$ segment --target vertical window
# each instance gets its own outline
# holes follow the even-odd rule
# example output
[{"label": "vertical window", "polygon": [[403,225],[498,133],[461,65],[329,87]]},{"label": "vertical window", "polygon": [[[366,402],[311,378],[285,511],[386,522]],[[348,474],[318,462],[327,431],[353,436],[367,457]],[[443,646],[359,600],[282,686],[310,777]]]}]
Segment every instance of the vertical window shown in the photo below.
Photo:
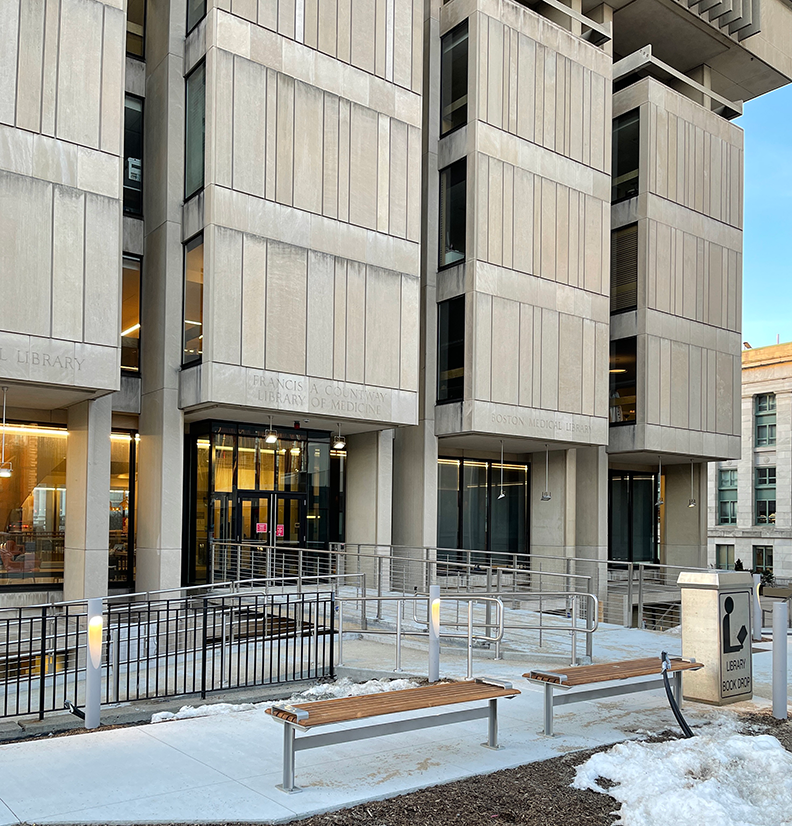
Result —
[{"label": "vertical window", "polygon": [[457,263],[465,259],[466,213],[466,160],[464,158],[440,171],[440,241],[439,266],[443,267]]},{"label": "vertical window", "polygon": [[771,446],[776,444],[776,399],[775,394],[760,394],[755,397],[755,442],[756,446]]},{"label": "vertical window", "polygon": [[734,545],[716,544],[716,569],[723,570],[734,570]]},{"label": "vertical window", "polygon": [[768,574],[772,574],[773,566],[773,546],[753,546],[753,571],[760,574],[764,573]]},{"label": "vertical window", "polygon": [[464,345],[465,323],[465,296],[461,296],[442,302],[438,306],[438,402],[458,400],[463,399],[464,381]]},{"label": "vertical window", "polygon": [[189,33],[206,14],[206,0],[187,0],[187,33]]},{"label": "vertical window", "polygon": [[609,384],[610,405],[609,410],[610,424],[634,423],[636,419],[636,353],[637,341],[635,337],[612,341],[610,345]]},{"label": "vertical window", "polygon": [[143,100],[127,95],[125,99],[124,134],[123,212],[138,215],[142,214],[142,161],[143,139]]},{"label": "vertical window", "polygon": [[140,58],[144,57],[145,16],[146,6],[145,0],[128,0],[127,5],[127,25],[126,48],[127,54]]},{"label": "vertical window", "polygon": [[638,224],[628,226],[612,231],[611,238],[611,314],[637,309],[638,237]]},{"label": "vertical window", "polygon": [[776,467],[755,468],[755,524],[774,524],[776,507]]},{"label": "vertical window", "polygon": [[205,64],[201,63],[186,79],[186,117],[185,146],[185,198],[188,198],[203,187],[204,183],[205,125]]},{"label": "vertical window", "polygon": [[737,469],[719,469],[718,474],[718,520],[719,524],[736,524],[737,520],[736,516],[737,498]]},{"label": "vertical window", "polygon": [[199,235],[185,245],[185,277],[184,302],[183,361],[185,365],[200,360],[202,355],[203,329],[203,236]]},{"label": "vertical window", "polygon": [[657,476],[651,473],[623,471],[612,471],[609,475],[609,559],[616,561],[645,562],[657,562],[656,526],[657,522]]},{"label": "vertical window", "polygon": [[640,126],[639,115],[639,110],[636,109],[614,119],[613,126],[612,157],[612,203],[637,196],[639,191]]},{"label": "vertical window", "polygon": [[122,285],[122,319],[121,342],[121,365],[122,369],[138,371],[140,354],[140,303],[141,263],[139,259],[124,257],[123,262]]},{"label": "vertical window", "polygon": [[441,66],[441,137],[467,122],[468,80],[468,24],[467,20],[441,38],[442,61]]}]

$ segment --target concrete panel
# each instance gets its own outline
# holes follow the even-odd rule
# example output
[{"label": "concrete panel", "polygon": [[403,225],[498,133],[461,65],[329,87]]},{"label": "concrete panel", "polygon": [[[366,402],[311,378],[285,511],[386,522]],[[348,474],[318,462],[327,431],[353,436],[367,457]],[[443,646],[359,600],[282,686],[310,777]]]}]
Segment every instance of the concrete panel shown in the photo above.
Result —
[{"label": "concrete panel", "polygon": [[370,73],[374,73],[375,69],[375,2],[352,2],[351,11],[351,52],[350,63]]},{"label": "concrete panel", "polygon": [[230,231],[222,227],[215,227],[211,258],[206,260],[204,276],[205,304],[209,311],[209,325],[204,328],[205,346],[210,348],[212,360],[238,365],[241,360],[241,309],[242,303],[243,238],[240,233]]},{"label": "concrete panel", "polygon": [[232,184],[234,188],[261,197],[265,196],[266,143],[268,131],[266,98],[267,78],[267,69],[251,61],[236,57],[234,61],[233,96],[233,150],[232,154],[233,172]]},{"label": "concrete panel", "polygon": [[346,324],[346,375],[347,381],[363,383],[365,379],[366,353],[366,326],[367,322],[366,311],[366,274],[364,265],[350,260],[347,266],[347,282],[346,293],[347,301]]},{"label": "concrete panel", "polygon": [[401,340],[400,376],[399,385],[402,390],[418,391],[419,376],[420,315],[421,311],[420,292],[420,280],[403,275],[401,279],[401,307],[402,311],[400,328]]},{"label": "concrete panel", "polygon": [[85,196],[76,190],[64,187],[56,186],[54,190],[53,217],[52,284],[52,302],[57,311],[52,314],[52,337],[81,342],[83,335],[84,259]]},{"label": "concrete panel", "polygon": [[366,332],[365,383],[374,385],[390,387],[399,387],[401,307],[401,277],[394,273],[368,266],[366,286]]},{"label": "concrete panel", "polygon": [[592,361],[590,357],[591,351],[585,351],[583,344],[583,319],[562,312],[559,316],[558,402],[558,410],[578,413],[582,412],[582,371],[585,364]]},{"label": "concrete panel", "polygon": [[36,132],[40,129],[41,115],[42,77],[45,9],[42,3],[22,3],[19,7],[19,33],[16,100],[16,125],[21,128]]},{"label": "concrete panel", "polygon": [[333,359],[333,379],[344,380],[346,376],[346,348],[347,286],[347,264],[345,260],[336,258],[334,270],[334,289],[333,312],[334,324]]},{"label": "concrete panel", "polygon": [[294,122],[299,125],[294,134],[294,207],[317,213],[322,213],[322,191],[320,183],[323,177],[322,171],[323,155],[323,95],[321,91],[304,83],[295,83]]},{"label": "concrete panel", "polygon": [[242,328],[241,363],[246,366],[264,368],[265,362],[266,312],[267,260],[267,245],[265,240],[251,235],[244,235],[243,247],[242,300]]},{"label": "concrete panel", "polygon": [[559,384],[559,313],[543,309],[542,316],[541,347],[541,407],[550,410],[559,410],[559,400],[558,396]]},{"label": "concrete panel", "polygon": [[292,205],[293,193],[294,165],[294,102],[295,84],[294,80],[283,74],[278,74],[277,81],[277,142],[276,199],[281,203]]},{"label": "concrete panel", "polygon": [[84,342],[118,346],[120,332],[120,303],[121,265],[120,254],[121,206],[118,201],[93,195],[85,194],[85,291],[86,301],[84,312]]},{"label": "concrete panel", "polygon": [[335,278],[335,259],[331,256],[311,251],[308,255],[307,292],[307,371],[309,375],[329,379],[333,378],[334,347],[334,316],[333,309]]},{"label": "concrete panel", "polygon": [[299,374],[305,374],[306,350],[306,324],[307,250],[274,242],[269,242],[268,247],[267,267],[266,326],[266,369]]},{"label": "concrete panel", "polygon": [[16,120],[17,72],[20,17],[20,5],[18,0],[0,0],[0,123],[14,125]]},{"label": "concrete panel", "polygon": [[349,219],[352,223],[371,229],[376,229],[377,207],[377,193],[376,188],[377,174],[378,118],[375,111],[353,104],[351,108],[350,148],[349,165],[349,190],[350,194]]},{"label": "concrete panel", "polygon": [[104,151],[119,155],[123,153],[123,139],[125,56],[126,18],[122,8],[116,9],[105,7],[102,58],[101,116],[101,133],[100,148]]},{"label": "concrete panel", "polygon": [[338,217],[339,180],[338,175],[339,171],[338,158],[339,134],[339,99],[336,95],[324,94],[323,167],[322,214],[330,218]]},{"label": "concrete panel", "polygon": [[492,299],[491,389],[491,401],[509,404],[519,404],[519,392],[520,352],[519,347],[520,325],[520,307],[518,303],[497,298]]}]

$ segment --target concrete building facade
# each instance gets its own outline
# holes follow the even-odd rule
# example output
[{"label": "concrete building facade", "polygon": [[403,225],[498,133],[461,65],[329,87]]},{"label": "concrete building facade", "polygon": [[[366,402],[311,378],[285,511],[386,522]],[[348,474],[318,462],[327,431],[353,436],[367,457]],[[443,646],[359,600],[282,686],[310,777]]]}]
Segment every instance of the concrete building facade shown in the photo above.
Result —
[{"label": "concrete building facade", "polygon": [[5,604],[32,602],[55,590],[70,599],[117,590],[158,590],[208,580],[212,542],[234,540],[326,551],[334,543],[398,546],[452,561],[465,551],[497,565],[502,554],[703,565],[707,543],[706,499],[706,463],[738,458],[743,154],[739,102],[770,91],[792,79],[792,9],[782,0],[754,0],[707,7],[655,0],[614,3],[496,0],[163,0],[58,0],[42,5],[0,0],[0,277],[7,300],[0,305],[0,369],[6,404],[3,459],[12,475],[0,478],[0,531],[11,544],[0,578]]},{"label": "concrete building facade", "polygon": [[792,344],[787,343],[742,351],[742,401],[741,410],[742,452],[739,458],[712,464],[709,473],[709,524],[708,561],[710,566],[732,570],[738,562],[745,568],[789,583],[792,577],[792,471]]}]

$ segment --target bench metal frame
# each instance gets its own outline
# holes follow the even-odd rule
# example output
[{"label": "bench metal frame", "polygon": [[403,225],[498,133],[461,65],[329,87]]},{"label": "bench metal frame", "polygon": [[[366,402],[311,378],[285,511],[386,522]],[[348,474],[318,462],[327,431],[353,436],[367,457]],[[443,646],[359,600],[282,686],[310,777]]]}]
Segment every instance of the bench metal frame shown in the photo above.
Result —
[{"label": "bench metal frame", "polygon": [[[499,749],[498,736],[497,697],[487,699],[487,705],[476,708],[453,711],[376,724],[368,725],[321,734],[310,735],[296,738],[296,731],[310,731],[298,722],[308,716],[305,712],[293,707],[274,705],[298,716],[297,723],[272,715],[273,719],[284,724],[282,784],[276,785],[282,792],[291,793],[302,791],[294,785],[295,767],[295,753],[299,751],[350,742],[369,738],[486,718],[488,719],[488,741],[480,745],[495,750]],[[481,702],[474,700],[458,700],[447,704]],[[325,725],[342,725],[342,723],[328,723]],[[499,687],[510,688],[508,683]],[[390,712],[383,712],[382,717]]]},{"label": "bench metal frame", "polygon": [[[586,688],[580,685],[570,686],[541,680],[529,679],[529,682],[542,686],[544,690],[544,735],[553,736],[553,713],[556,706],[564,705],[650,690],[664,688],[663,677],[659,675],[648,678],[643,675],[636,677],[624,677],[598,688]],[[681,705],[682,697],[682,678],[683,670],[668,672],[677,705]],[[533,674],[542,673],[557,677],[564,676],[547,672],[534,671]],[[556,695],[556,689],[564,693]]]}]

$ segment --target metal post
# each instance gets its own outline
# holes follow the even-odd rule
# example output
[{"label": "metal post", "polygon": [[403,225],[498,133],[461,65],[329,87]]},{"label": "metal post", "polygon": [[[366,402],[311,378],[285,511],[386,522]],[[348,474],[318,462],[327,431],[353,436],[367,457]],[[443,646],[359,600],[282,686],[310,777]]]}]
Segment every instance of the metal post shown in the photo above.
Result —
[{"label": "metal post", "polygon": [[644,566],[639,563],[638,568],[638,612],[637,625],[639,629],[644,627],[643,621],[644,605]]},{"label": "metal post", "polygon": [[472,680],[473,676],[472,674],[473,642],[473,601],[471,598],[468,602],[467,633],[467,672],[466,679]]},{"label": "metal post", "polygon": [[313,603],[315,608],[314,613],[313,632],[314,654],[314,668],[315,676],[319,678],[319,604],[318,595],[315,603]]},{"label": "metal post", "polygon": [[498,728],[497,705],[497,698],[493,698],[489,700],[488,731],[488,739],[486,744],[489,748],[496,749],[498,748]]},{"label": "metal post", "polygon": [[627,599],[627,601],[624,618],[624,626],[629,628],[632,627],[632,616],[633,594],[633,574],[634,570],[632,561],[628,565]]},{"label": "metal post", "polygon": [[362,572],[361,577],[362,600],[361,603],[361,630],[367,630],[367,618],[366,614],[367,604],[367,591],[366,574]]},{"label": "metal post", "polygon": [[759,596],[759,589],[762,577],[758,574],[753,574],[753,593],[752,616],[752,640],[757,642],[762,640],[762,614]]},{"label": "metal post", "polygon": [[397,604],[396,631],[396,663],[395,672],[402,672],[401,661],[401,646],[402,624],[402,603],[400,600]]},{"label": "metal post", "polygon": [[236,552],[237,559],[236,570],[236,581],[239,581],[241,578],[241,545],[237,545]]},{"label": "metal post", "polygon": [[[382,557],[378,555],[376,559],[376,567],[377,593],[378,597],[382,597]],[[377,605],[377,620],[382,620],[382,600],[378,598]]]},{"label": "metal post", "polygon": [[119,702],[120,686],[120,634],[118,628],[113,628],[110,633],[110,641],[111,647],[110,651],[112,675],[112,698],[113,702]]},{"label": "metal post", "polygon": [[86,636],[85,729],[97,728],[100,724],[101,682],[102,641],[103,627],[103,600],[99,598],[87,599]]},{"label": "metal post", "polygon": [[[39,709],[38,716],[39,720],[43,720],[44,716],[46,684],[46,649],[47,627],[47,607],[43,606],[41,613],[41,636],[40,659]],[[55,669],[55,654],[56,646],[54,643],[53,648],[53,672]]]},{"label": "metal post", "polygon": [[299,548],[298,551],[298,580],[297,584],[298,588],[298,594],[302,594],[303,580],[302,582],[303,560],[303,549]]},{"label": "metal post", "polygon": [[439,669],[440,647],[439,641],[440,629],[440,585],[431,585],[429,588],[429,653],[428,676],[429,682],[437,682],[439,679]]},{"label": "metal post", "polygon": [[572,617],[571,646],[571,663],[573,666],[578,664],[577,657],[577,635],[578,613],[578,600],[576,594],[572,598]]},{"label": "metal post", "polygon": [[[485,602],[485,635],[489,638],[491,635],[491,615],[492,605],[490,601]],[[486,590],[487,596],[491,595],[492,589],[492,567],[488,565],[486,575]]]},{"label": "metal post", "polygon": [[338,622],[338,659],[336,665],[340,666],[343,665],[343,630],[344,620],[343,618],[344,604],[343,600],[339,599],[337,604],[339,613]]},{"label": "metal post", "polygon": [[773,673],[772,691],[773,701],[773,717],[777,719],[787,719],[788,715],[787,694],[787,641],[788,605],[786,601],[779,601],[773,604],[773,661],[772,665]]},{"label": "metal post", "polygon": [[545,683],[544,688],[544,734],[547,736],[553,736],[553,683]]},{"label": "metal post", "polygon": [[586,622],[587,633],[586,634],[586,652],[587,662],[590,663],[593,661],[593,628],[594,622],[593,615],[596,604],[594,600],[588,597],[589,602],[587,603]]},{"label": "metal post", "polygon": [[285,792],[291,792],[295,790],[294,784],[295,764],[294,739],[294,728],[290,725],[284,723],[283,756],[282,790]]}]

